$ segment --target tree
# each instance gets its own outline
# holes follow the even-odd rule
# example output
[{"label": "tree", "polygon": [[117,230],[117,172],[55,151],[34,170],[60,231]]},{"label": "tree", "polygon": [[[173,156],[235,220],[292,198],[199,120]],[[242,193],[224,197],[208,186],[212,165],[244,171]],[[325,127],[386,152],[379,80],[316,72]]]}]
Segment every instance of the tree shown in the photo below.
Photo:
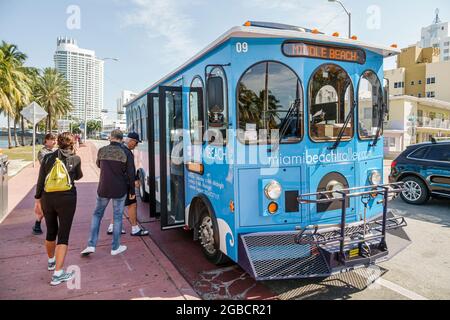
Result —
[{"label": "tree", "polygon": [[[18,50],[17,46],[13,44],[9,44],[3,41],[0,47],[0,111],[7,115],[8,123],[8,147],[11,148],[11,129],[10,122],[11,118],[16,119],[20,105],[27,102],[30,96],[30,92],[29,81],[23,65],[27,57],[25,54]],[[14,121],[16,128],[17,122]],[[17,138],[16,141],[17,146]]]},{"label": "tree", "polygon": [[70,88],[69,83],[55,68],[45,68],[42,74],[37,79],[35,90],[35,97],[37,102],[45,109],[48,114],[46,122],[46,132],[51,132],[52,130],[53,122],[59,117],[63,117],[72,110],[72,104],[70,100]]},{"label": "tree", "polygon": [[78,123],[73,123],[72,125],[71,132],[74,134],[81,134],[82,132],[82,130],[80,128],[80,124]]},{"label": "tree", "polygon": [[89,120],[87,123],[87,130],[88,136],[96,135],[100,130],[101,132],[102,124],[101,126],[101,121],[93,120]]}]

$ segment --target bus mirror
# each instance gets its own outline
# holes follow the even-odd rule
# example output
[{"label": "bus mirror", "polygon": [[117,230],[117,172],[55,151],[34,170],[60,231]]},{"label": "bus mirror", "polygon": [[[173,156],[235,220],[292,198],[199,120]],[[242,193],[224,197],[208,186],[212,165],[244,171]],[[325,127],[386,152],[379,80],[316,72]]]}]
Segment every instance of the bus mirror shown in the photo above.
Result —
[{"label": "bus mirror", "polygon": [[384,79],[383,98],[383,113],[384,119],[389,113],[389,81],[388,79]]},{"label": "bus mirror", "polygon": [[223,112],[224,108],[223,85],[223,81],[221,77],[210,77],[207,82],[207,94],[208,100],[207,98],[208,108],[209,112],[214,113],[219,113]]}]

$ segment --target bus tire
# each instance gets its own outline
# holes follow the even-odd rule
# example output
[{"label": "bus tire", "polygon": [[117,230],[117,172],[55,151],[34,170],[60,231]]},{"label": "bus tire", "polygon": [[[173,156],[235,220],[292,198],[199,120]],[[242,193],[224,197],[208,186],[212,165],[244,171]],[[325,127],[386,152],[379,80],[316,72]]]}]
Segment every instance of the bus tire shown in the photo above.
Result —
[{"label": "bus tire", "polygon": [[217,266],[225,264],[229,262],[229,258],[222,252],[220,250],[219,237],[218,233],[217,224],[214,217],[210,214],[207,207],[204,203],[200,203],[198,207],[198,215],[199,213],[198,226],[199,238],[203,254],[207,259],[209,261]]},{"label": "bus tire", "polygon": [[149,202],[149,195],[145,190],[145,179],[143,174],[141,173],[139,176],[140,180],[139,195],[142,202],[147,203]]}]

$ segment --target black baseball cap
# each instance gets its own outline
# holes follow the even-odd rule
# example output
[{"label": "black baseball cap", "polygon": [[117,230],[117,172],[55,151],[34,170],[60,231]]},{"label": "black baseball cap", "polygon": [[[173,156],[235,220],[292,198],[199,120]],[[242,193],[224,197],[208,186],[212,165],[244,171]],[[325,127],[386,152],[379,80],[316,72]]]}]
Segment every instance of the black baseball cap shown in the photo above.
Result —
[{"label": "black baseball cap", "polygon": [[128,133],[127,137],[131,139],[133,139],[139,142],[139,143],[143,142],[140,140],[139,134],[134,132],[129,132],[131,133]]}]

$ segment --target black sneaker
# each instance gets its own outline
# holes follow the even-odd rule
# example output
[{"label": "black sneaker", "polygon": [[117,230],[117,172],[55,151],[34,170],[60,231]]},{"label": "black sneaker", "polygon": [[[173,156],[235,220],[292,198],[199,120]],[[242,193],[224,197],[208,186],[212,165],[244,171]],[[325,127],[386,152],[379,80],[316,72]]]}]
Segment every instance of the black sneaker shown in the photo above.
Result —
[{"label": "black sneaker", "polygon": [[75,272],[67,273],[64,270],[60,276],[53,275],[52,278],[52,282],[51,280],[50,285],[54,286],[58,285],[63,282],[66,282],[70,280],[75,276]]},{"label": "black sneaker", "polygon": [[139,231],[135,233],[131,233],[131,236],[140,237],[144,236],[148,236],[149,235],[149,231],[142,229],[139,230]]},{"label": "black sneaker", "polygon": [[41,228],[41,222],[37,221],[36,220],[35,224],[32,229],[34,235],[41,235],[43,232]]}]

